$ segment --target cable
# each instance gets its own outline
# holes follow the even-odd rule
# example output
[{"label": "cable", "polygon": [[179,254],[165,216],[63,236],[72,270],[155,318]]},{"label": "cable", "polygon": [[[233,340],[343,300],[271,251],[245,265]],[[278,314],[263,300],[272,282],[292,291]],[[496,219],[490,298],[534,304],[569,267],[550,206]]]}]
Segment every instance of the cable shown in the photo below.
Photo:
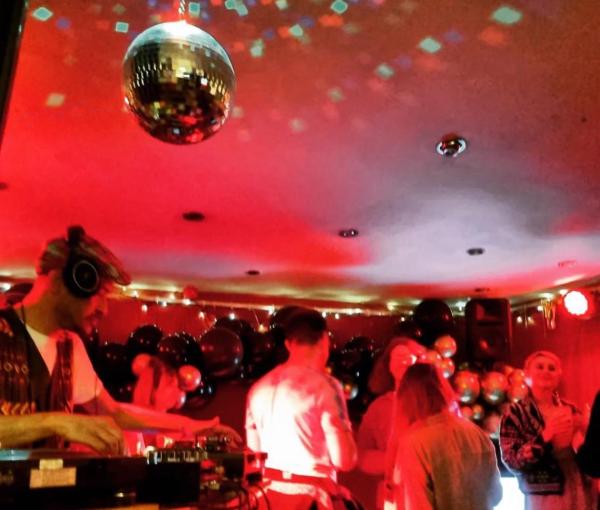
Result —
[{"label": "cable", "polygon": [[255,487],[261,492],[263,496],[267,506],[267,510],[271,510],[271,507],[269,499],[265,490],[260,484],[255,485],[252,487]]}]

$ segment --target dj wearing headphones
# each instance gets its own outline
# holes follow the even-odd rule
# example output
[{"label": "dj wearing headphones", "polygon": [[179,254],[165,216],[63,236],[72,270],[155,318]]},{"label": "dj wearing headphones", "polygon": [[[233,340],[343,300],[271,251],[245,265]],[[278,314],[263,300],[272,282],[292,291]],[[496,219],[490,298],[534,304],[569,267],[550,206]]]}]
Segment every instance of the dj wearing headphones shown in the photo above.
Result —
[{"label": "dj wearing headphones", "polygon": [[[242,440],[233,429],[219,424],[219,418],[206,421],[194,420],[181,415],[168,414],[114,401],[95,373],[79,333],[89,334],[106,313],[108,296],[115,284],[127,285],[132,281],[118,259],[101,243],[87,235],[82,227],[70,227],[66,238],[53,239],[46,244],[36,267],[37,276],[31,290],[18,306],[0,310],[0,448],[39,446],[63,446],[65,441],[86,445],[101,453],[123,453],[123,429],[187,432],[191,435],[205,430],[230,436],[234,443]],[[89,414],[73,414],[73,405],[82,406]]]}]

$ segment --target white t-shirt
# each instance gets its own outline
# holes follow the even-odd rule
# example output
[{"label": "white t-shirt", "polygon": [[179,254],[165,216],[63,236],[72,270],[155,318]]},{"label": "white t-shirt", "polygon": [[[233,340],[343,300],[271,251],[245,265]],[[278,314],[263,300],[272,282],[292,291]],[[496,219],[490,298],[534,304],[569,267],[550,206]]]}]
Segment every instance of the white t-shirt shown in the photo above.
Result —
[{"label": "white t-shirt", "polygon": [[[95,372],[88,356],[83,342],[79,336],[71,332],[70,333],[73,345],[73,404],[85,404],[99,395],[103,388],[103,384]],[[46,335],[35,330],[27,325],[27,330],[34,342],[43,359],[50,374],[52,373],[55,363],[57,354],[56,341],[56,337]]]},{"label": "white t-shirt", "polygon": [[328,374],[305,367],[295,365],[283,364],[267,374],[252,387],[248,396],[245,427],[249,434],[257,434],[260,441],[260,450],[268,454],[265,466],[296,474],[336,478],[336,471],[330,459],[325,436],[327,431],[351,431],[351,424],[348,417],[344,396],[340,383]]}]

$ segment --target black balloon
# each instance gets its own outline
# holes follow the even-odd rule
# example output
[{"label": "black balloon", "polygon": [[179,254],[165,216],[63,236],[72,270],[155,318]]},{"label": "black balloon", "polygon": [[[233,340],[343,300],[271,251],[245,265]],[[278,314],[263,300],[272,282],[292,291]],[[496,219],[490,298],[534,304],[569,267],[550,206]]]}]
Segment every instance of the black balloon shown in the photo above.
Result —
[{"label": "black balloon", "polygon": [[127,346],[129,353],[131,359],[135,358],[138,354],[143,353],[154,355],[157,353],[157,346],[164,335],[162,330],[156,325],[149,324],[147,325],[143,325],[137,328],[131,333],[127,342]]},{"label": "black balloon", "polygon": [[164,337],[159,343],[157,349],[157,356],[166,364],[174,368],[179,368],[180,366],[188,364],[196,366],[199,362],[199,354],[197,351],[197,343],[192,335],[177,333]]},{"label": "black balloon", "polygon": [[368,337],[364,336],[355,336],[348,341],[343,347],[344,350],[348,350],[367,351],[371,353],[375,352],[377,346],[374,340]]},{"label": "black balloon", "polygon": [[253,332],[241,338],[244,350],[244,359],[245,375],[250,378],[255,378],[267,372],[274,365],[275,343],[271,334],[263,333]]},{"label": "black balloon", "polygon": [[422,329],[417,325],[415,321],[411,320],[406,320],[400,321],[394,326],[394,335],[400,337],[406,337],[411,338],[417,341],[421,340],[423,333]]},{"label": "black balloon", "polygon": [[452,335],[454,331],[454,322],[451,310],[445,302],[437,299],[424,299],[415,309],[413,314],[414,322],[422,329],[423,334],[421,343],[428,346],[432,345],[438,337],[449,334]]},{"label": "black balloon", "polygon": [[199,342],[202,355],[203,372],[215,378],[220,378],[229,377],[235,375],[241,364],[243,357],[243,346],[239,336],[227,329],[223,328],[213,328],[202,336]]},{"label": "black balloon", "polygon": [[111,396],[120,402],[131,402],[133,394],[134,388],[134,383],[125,383],[112,388],[110,389]]},{"label": "black balloon", "polygon": [[207,404],[214,398],[216,391],[215,384],[207,380],[202,380],[196,390],[187,393],[186,398],[186,409],[198,409],[203,407]]},{"label": "black balloon", "polygon": [[96,365],[98,374],[106,385],[114,384],[117,385],[133,380],[133,375],[131,371],[130,362],[128,351],[125,345],[116,343],[105,343],[98,348],[98,353],[96,361]]},{"label": "black balloon", "polygon": [[185,332],[178,332],[177,335],[185,339],[187,344],[187,352],[186,356],[189,364],[199,369],[203,368],[202,367],[202,356],[199,344],[197,338],[189,333]]}]

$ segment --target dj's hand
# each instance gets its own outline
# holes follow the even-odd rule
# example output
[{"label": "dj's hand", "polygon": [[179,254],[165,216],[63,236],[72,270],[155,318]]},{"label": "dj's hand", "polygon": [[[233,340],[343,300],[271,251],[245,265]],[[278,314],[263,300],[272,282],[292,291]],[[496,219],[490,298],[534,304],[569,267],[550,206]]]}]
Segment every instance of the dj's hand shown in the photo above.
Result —
[{"label": "dj's hand", "polygon": [[73,414],[53,413],[52,418],[52,427],[55,433],[68,441],[78,443],[84,444],[103,454],[124,454],[124,441],[122,431],[111,417],[107,416],[92,416]]}]

